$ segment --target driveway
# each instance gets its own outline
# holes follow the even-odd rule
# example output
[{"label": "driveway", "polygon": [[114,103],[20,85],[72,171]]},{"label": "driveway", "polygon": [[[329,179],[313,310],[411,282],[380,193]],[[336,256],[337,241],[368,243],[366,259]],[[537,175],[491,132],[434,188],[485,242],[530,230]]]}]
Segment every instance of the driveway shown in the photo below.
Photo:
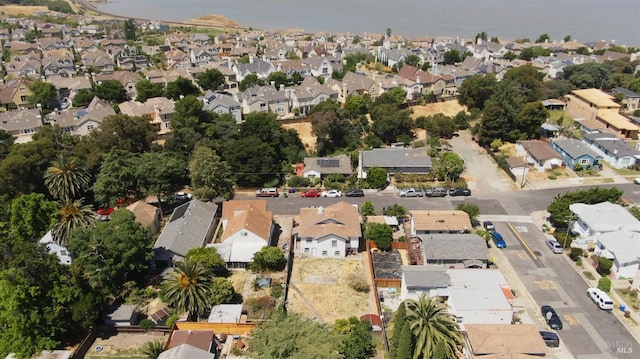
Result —
[{"label": "driveway", "polygon": [[449,142],[454,152],[461,156],[465,162],[466,169],[462,176],[467,181],[469,189],[476,193],[488,193],[514,191],[513,181],[504,174],[497,164],[477,143],[473,141],[469,130],[459,131],[459,136],[453,137]]}]

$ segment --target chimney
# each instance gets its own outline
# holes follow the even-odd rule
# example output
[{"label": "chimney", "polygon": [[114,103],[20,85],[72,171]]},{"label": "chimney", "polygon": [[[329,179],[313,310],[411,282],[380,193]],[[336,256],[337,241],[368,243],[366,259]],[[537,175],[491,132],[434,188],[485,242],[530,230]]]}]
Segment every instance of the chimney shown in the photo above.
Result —
[{"label": "chimney", "polygon": [[317,213],[323,213],[323,208],[322,206],[318,206],[317,211],[318,209]]},{"label": "chimney", "polygon": [[282,91],[284,91],[285,87],[284,84],[280,84],[279,86],[279,90]]},{"label": "chimney", "polygon": [[422,77],[418,76],[416,78],[416,83],[421,84],[421,78]]},{"label": "chimney", "polygon": [[250,54],[249,57],[249,63],[252,64],[254,63],[254,59],[253,55]]},{"label": "chimney", "polygon": [[271,81],[270,84],[271,86],[275,88],[275,81]]}]

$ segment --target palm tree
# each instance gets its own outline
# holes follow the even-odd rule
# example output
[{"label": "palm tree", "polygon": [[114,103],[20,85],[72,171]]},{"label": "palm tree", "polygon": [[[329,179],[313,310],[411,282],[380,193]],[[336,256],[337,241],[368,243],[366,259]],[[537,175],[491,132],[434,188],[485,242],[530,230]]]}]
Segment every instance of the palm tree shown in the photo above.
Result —
[{"label": "palm tree", "polygon": [[89,185],[90,177],[89,173],[86,168],[79,166],[75,159],[70,159],[61,154],[51,163],[51,165],[46,171],[44,176],[45,184],[53,196],[61,200],[66,201],[73,199],[86,189]]},{"label": "palm tree", "polygon": [[451,314],[447,312],[447,306],[434,298],[422,295],[418,301],[412,300],[406,300],[406,323],[408,323],[415,342],[415,348],[413,358],[417,359],[421,358],[426,359],[432,358],[440,342],[444,342],[444,348],[447,358],[453,358],[457,357],[461,349],[462,339],[459,327],[455,319]]},{"label": "palm tree", "polygon": [[213,302],[213,277],[209,269],[200,262],[187,259],[176,264],[175,269],[161,285],[161,296],[167,304],[178,312],[189,312],[189,321],[197,321],[198,317],[212,306]]},{"label": "palm tree", "polygon": [[58,222],[53,226],[52,233],[54,240],[59,244],[66,245],[70,236],[74,229],[90,227],[93,223],[95,219],[95,213],[90,205],[84,205],[83,198],[72,202],[69,200],[63,202],[59,214]]},{"label": "palm tree", "polygon": [[145,344],[142,349],[142,354],[148,359],[157,359],[164,350],[165,346],[165,342],[160,339],[155,339],[157,340],[150,341]]}]

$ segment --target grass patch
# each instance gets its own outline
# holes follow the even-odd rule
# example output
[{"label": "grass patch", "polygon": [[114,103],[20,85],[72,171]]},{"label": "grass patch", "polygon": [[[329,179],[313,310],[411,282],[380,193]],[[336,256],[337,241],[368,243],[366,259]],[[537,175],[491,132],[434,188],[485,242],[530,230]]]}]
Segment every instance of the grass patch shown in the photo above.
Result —
[{"label": "grass patch", "polygon": [[620,169],[615,168],[611,166],[611,165],[604,161],[602,161],[601,164],[604,167],[606,167],[620,175],[630,176],[635,175],[640,175],[640,171],[638,171],[631,169],[626,168]]},{"label": "grass patch", "polygon": [[583,273],[587,278],[591,280],[595,280],[595,277],[593,273],[589,271],[584,271]]},{"label": "grass patch", "polygon": [[232,282],[235,292],[238,293],[242,294],[243,292],[246,280],[247,280],[248,275],[249,274],[245,271],[232,270],[230,278]]}]

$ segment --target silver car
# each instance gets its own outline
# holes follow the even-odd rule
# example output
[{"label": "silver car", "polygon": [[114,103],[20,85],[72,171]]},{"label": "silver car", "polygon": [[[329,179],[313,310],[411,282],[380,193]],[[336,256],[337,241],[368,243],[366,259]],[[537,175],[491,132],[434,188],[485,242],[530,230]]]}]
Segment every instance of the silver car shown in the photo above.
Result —
[{"label": "silver car", "polygon": [[554,240],[548,240],[547,239],[546,244],[553,252],[554,253],[559,254],[563,253],[563,249],[561,244],[558,242]]}]

